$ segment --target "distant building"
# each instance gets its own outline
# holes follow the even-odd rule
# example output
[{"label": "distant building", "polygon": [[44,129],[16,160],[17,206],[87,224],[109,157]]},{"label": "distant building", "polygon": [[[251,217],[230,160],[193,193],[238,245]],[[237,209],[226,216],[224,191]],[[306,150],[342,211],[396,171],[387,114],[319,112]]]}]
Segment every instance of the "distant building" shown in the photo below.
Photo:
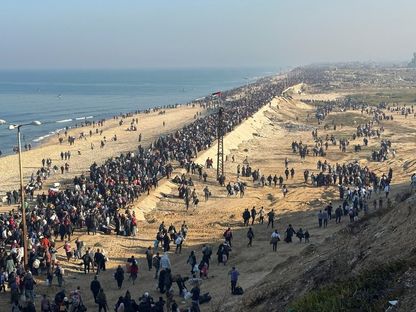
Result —
[{"label": "distant building", "polygon": [[416,51],[413,55],[413,59],[411,61],[408,65],[408,67],[416,68]]}]

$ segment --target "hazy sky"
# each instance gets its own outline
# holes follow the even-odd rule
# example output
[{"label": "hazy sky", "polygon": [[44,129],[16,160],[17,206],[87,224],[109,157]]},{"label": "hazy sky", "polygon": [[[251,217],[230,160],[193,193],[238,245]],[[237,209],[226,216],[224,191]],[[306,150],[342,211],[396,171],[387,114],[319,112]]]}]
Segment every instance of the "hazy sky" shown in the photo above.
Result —
[{"label": "hazy sky", "polygon": [[353,61],[408,61],[416,48],[416,1],[410,0],[222,0],[70,0],[66,1],[48,0],[0,0],[0,69],[65,68],[213,67],[234,67],[302,65],[314,62]]}]

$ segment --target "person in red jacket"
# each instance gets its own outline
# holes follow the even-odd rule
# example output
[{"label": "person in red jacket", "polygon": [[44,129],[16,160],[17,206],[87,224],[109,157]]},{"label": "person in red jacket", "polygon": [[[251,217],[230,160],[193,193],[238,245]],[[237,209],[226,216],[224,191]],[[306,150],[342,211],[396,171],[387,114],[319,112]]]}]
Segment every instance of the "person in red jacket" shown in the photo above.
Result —
[{"label": "person in red jacket", "polygon": [[133,286],[135,283],[136,278],[137,280],[138,272],[138,268],[137,261],[135,260],[131,263],[130,272],[130,278],[128,279],[131,279],[133,283]]}]

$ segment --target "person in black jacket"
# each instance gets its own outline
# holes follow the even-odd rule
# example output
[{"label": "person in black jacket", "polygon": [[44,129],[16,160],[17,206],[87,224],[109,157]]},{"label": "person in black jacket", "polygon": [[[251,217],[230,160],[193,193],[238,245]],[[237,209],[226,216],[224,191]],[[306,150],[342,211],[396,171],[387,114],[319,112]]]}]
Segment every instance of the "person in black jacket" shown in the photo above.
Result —
[{"label": "person in black jacket", "polygon": [[250,211],[247,209],[245,209],[244,213],[243,211],[243,216],[244,226],[248,226],[250,217]]},{"label": "person in black jacket", "polygon": [[124,271],[120,264],[115,272],[114,276],[117,282],[118,289],[121,289],[124,279]]},{"label": "person in black jacket", "polygon": [[88,273],[87,272],[87,270],[89,274],[90,270],[90,266],[92,263],[93,262],[90,255],[88,251],[82,256],[82,259],[84,267],[84,274]]},{"label": "person in black jacket", "polygon": [[291,224],[289,224],[289,226],[286,230],[286,236],[285,240],[287,243],[291,243],[292,242],[292,238],[296,233],[296,232],[293,228]]},{"label": "person in black jacket", "polygon": [[154,303],[154,306],[152,312],[164,312],[164,308],[165,302],[162,297],[161,298],[160,296],[158,301]]},{"label": "person in black jacket", "polygon": [[251,210],[251,216],[252,222],[251,220],[251,225],[253,225],[257,214],[257,212],[255,208],[255,206],[253,206],[253,208]]},{"label": "person in black jacket", "polygon": [[251,227],[250,227],[247,233],[247,237],[249,240],[248,244],[246,245],[249,247],[253,246],[252,245],[252,241],[254,237],[254,233]]},{"label": "person in black jacket", "polygon": [[193,251],[191,251],[191,253],[189,257],[188,256],[187,265],[188,263],[191,267],[191,274],[195,273],[194,272],[194,267],[197,263],[196,256],[195,257],[195,252]]},{"label": "person in black jacket", "polygon": [[165,269],[162,269],[159,274],[158,282],[158,286],[160,293],[165,293],[165,278],[167,273]]},{"label": "person in black jacket", "polygon": [[97,251],[94,256],[94,261],[97,267],[97,273],[98,275],[101,270],[105,271],[105,259],[104,255],[100,252],[100,249],[97,249]]},{"label": "person in black jacket", "polygon": [[167,233],[165,233],[165,235],[163,237],[163,244],[164,252],[166,252],[170,250],[170,239]]},{"label": "person in black jacket", "polygon": [[97,275],[96,275],[90,285],[90,290],[91,290],[93,294],[94,300],[96,303],[97,296],[101,288],[101,285],[97,278]]}]

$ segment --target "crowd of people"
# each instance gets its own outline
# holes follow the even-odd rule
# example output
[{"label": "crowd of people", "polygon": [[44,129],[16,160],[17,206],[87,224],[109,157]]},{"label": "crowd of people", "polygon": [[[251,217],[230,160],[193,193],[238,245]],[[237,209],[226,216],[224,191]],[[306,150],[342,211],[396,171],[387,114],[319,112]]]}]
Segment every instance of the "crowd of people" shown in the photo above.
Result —
[{"label": "crowd of people", "polygon": [[[137,150],[112,157],[101,164],[93,163],[87,175],[74,176],[71,187],[64,190],[54,189],[35,195],[34,190],[41,190],[43,182],[54,168],[50,159],[43,159],[41,168],[25,189],[29,198],[34,200],[28,204],[26,217],[14,210],[0,215],[0,229],[2,245],[0,252],[0,286],[7,283],[11,291],[11,304],[20,312],[23,295],[26,311],[33,311],[36,283],[33,276],[44,276],[51,286],[55,279],[58,286],[62,287],[66,280],[62,261],[57,260],[57,246],[60,241],[68,261],[79,261],[82,267],[81,271],[87,276],[91,271],[95,274],[90,289],[99,311],[110,310],[104,287],[99,280],[100,273],[106,270],[107,254],[102,248],[88,248],[78,239],[71,246],[71,236],[77,231],[85,228],[86,232],[93,235],[98,232],[133,237],[138,235],[138,226],[135,212],[129,209],[134,201],[158,186],[160,180],[164,178],[171,179],[176,164],[205,182],[208,175],[203,167],[192,160],[213,144],[216,138],[217,126],[217,114],[213,112],[170,134],[159,137],[148,147],[138,146]],[[145,257],[148,269],[157,282],[157,289],[161,296],[156,301],[146,292],[136,301],[127,290],[115,304],[115,312],[140,311],[178,311],[178,305],[173,296],[176,282],[178,295],[185,299],[191,299],[191,311],[199,311],[199,305],[210,300],[210,294],[201,292],[201,282],[209,276],[213,248],[205,244],[200,251],[191,251],[186,262],[189,267],[189,274],[173,274],[170,256],[172,244],[175,254],[181,254],[189,230],[185,220],[178,229],[172,224],[166,226],[163,221],[157,230],[154,243],[145,250]],[[304,181],[318,187],[338,184],[340,204],[335,210],[331,202],[318,212],[318,227],[327,227],[334,214],[336,223],[340,223],[343,216],[349,216],[351,221],[356,220],[361,211],[367,211],[372,192],[384,192],[387,199],[391,190],[392,169],[380,177],[367,167],[355,162],[333,165],[326,161],[317,160],[317,173],[304,170]],[[228,101],[224,106],[224,131],[229,132],[281,92],[284,84],[262,83],[243,99]],[[252,247],[256,236],[253,226],[256,221],[262,225],[267,218],[267,228],[271,227],[270,244],[276,253],[279,240],[289,243],[296,239],[307,244],[311,238],[308,230],[288,225],[282,238],[278,230],[274,228],[275,212],[254,208],[243,211],[243,222],[247,228],[247,248]],[[243,196],[247,185],[238,177],[251,177],[253,182],[262,187],[280,185],[284,198],[289,191],[285,183],[295,178],[295,170],[286,158],[284,171],[280,174],[262,174],[259,169],[253,169],[247,160],[237,167],[237,182],[225,184],[223,178],[218,182],[226,188],[228,196]],[[41,301],[42,312],[57,311],[63,306],[70,311],[84,312],[83,298],[86,294],[78,288],[67,294],[61,289],[52,301],[45,297]],[[328,103],[318,108],[315,115],[320,125],[332,111],[352,109],[373,114],[375,123],[382,119],[393,118],[380,111],[348,99],[342,102]],[[183,174],[172,179],[178,186],[178,197],[183,199],[187,210],[192,205],[196,209],[200,200],[191,177]],[[310,149],[315,157],[325,157],[329,144],[338,145],[345,152],[350,140],[327,136],[325,140],[319,137],[316,129],[311,132],[316,144]],[[133,285],[138,277],[138,260],[133,256],[127,259],[125,270],[121,265],[113,272],[118,289],[122,289],[126,274]],[[223,234],[223,238],[216,251],[217,263],[226,266],[233,251],[233,232],[229,227]],[[374,136],[380,137],[383,129],[375,129],[372,122],[358,126],[353,138],[362,137],[366,140]],[[234,266],[229,272],[232,294],[242,294],[242,289],[238,285],[239,272]],[[28,230],[28,267],[23,266],[24,252],[22,218],[26,218]],[[294,141],[291,149],[303,159],[310,154],[308,145]],[[19,193],[15,191],[8,194],[8,204],[19,203]],[[381,141],[381,147],[384,157],[390,146],[390,141]],[[70,161],[70,152],[60,152],[61,160]],[[137,120],[133,119],[129,126],[129,131],[136,131]],[[203,190],[205,200],[210,199],[211,193],[207,186]],[[206,159],[206,168],[212,167],[212,159]],[[127,115],[120,120],[121,125],[131,115]],[[61,173],[70,171],[65,164]],[[102,126],[103,120],[96,126]],[[338,125],[333,124],[334,131]]]},{"label": "crowd of people", "polygon": [[[73,187],[62,190],[52,188],[46,193],[34,194],[33,189],[41,190],[41,182],[48,178],[48,169],[53,169],[52,161],[46,158],[42,162],[42,167],[24,189],[31,200],[26,208],[27,216],[22,216],[20,212],[13,210],[0,216],[0,227],[3,248],[0,259],[1,268],[6,272],[9,287],[13,288],[11,303],[17,305],[21,294],[24,294],[27,306],[34,303],[30,292],[31,282],[19,283],[24,279],[29,280],[32,275],[43,275],[52,284],[55,276],[59,287],[64,283],[64,271],[61,262],[57,260],[57,244],[60,240],[68,260],[77,259],[83,262],[84,273],[105,271],[106,254],[99,250],[86,249],[81,242],[76,242],[75,246],[71,246],[71,238],[75,230],[86,229],[87,233],[93,235],[98,231],[109,235],[113,230],[118,235],[133,236],[137,234],[137,223],[134,213],[127,209],[133,201],[157,185],[160,179],[171,176],[174,164],[201,174],[202,167],[195,166],[192,161],[201,151],[210,147],[216,138],[217,116],[214,112],[198,119],[174,133],[160,137],[148,147],[138,146],[136,151],[125,153],[109,159],[100,165],[94,163],[90,166],[89,175],[74,176]],[[246,98],[225,102],[224,109],[224,131],[229,132],[282,91],[283,83],[261,83],[248,94]],[[176,252],[180,253],[182,244],[186,237],[187,227],[185,223],[178,232],[173,228],[160,227],[154,247],[156,254],[160,243],[163,247],[164,255],[160,260],[160,270],[156,275],[159,280],[159,289],[169,291],[170,267],[165,267],[164,257],[169,250],[170,241],[176,244]],[[190,256],[191,273],[202,278],[207,277],[210,253],[196,266],[196,259]],[[24,249],[21,217],[25,217],[28,230],[28,267],[23,267]],[[220,248],[221,262],[225,264],[231,250],[231,240],[226,239]],[[184,198],[192,198],[194,205],[197,205],[197,196],[184,189]],[[18,191],[11,192],[10,202],[19,203]],[[58,306],[66,305],[61,294],[54,299]],[[63,151],[60,155],[61,160],[70,160],[71,154]],[[71,302],[78,302],[79,293],[75,290],[71,296]],[[199,295],[192,293],[194,305],[198,305]],[[100,310],[105,308],[104,300],[100,301]],[[98,290],[96,299],[105,295]],[[64,171],[68,172],[69,166],[64,166]],[[104,121],[100,121],[97,126],[103,125]],[[75,139],[69,144],[75,144]],[[242,192],[243,186],[238,190]]]}]

